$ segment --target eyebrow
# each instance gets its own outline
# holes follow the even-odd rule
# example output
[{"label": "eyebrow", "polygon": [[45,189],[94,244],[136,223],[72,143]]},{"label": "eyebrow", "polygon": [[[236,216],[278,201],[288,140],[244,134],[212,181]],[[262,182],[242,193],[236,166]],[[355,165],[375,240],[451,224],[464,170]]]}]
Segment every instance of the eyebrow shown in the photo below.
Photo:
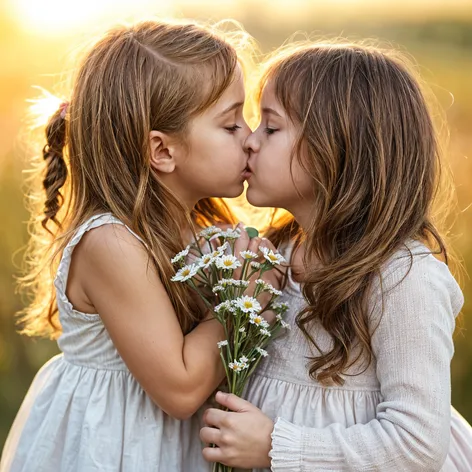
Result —
[{"label": "eyebrow", "polygon": [[228,113],[244,105],[244,101],[240,102],[238,102],[234,103],[218,114],[217,113],[217,117],[219,117],[223,116]]},{"label": "eyebrow", "polygon": [[276,116],[281,117],[281,116],[278,112],[273,109],[269,107],[264,107],[263,109],[262,107],[262,112],[267,114],[271,114]]}]

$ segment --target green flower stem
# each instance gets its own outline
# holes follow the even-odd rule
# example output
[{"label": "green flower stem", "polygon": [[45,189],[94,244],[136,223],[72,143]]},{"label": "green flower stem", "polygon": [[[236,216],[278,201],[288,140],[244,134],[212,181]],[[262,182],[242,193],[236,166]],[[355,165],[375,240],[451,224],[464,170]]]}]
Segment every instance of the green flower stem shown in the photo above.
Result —
[{"label": "green flower stem", "polygon": [[209,308],[213,311],[214,311],[214,307],[206,298],[203,294],[198,288],[192,279],[189,279],[188,283],[198,294],[207,306]]}]

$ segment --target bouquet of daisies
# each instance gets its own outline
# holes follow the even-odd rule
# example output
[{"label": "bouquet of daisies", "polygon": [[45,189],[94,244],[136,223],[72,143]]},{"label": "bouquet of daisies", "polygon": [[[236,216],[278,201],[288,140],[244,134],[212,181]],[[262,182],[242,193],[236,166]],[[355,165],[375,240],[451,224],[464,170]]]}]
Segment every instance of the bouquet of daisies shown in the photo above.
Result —
[{"label": "bouquet of daisies", "polygon": [[[242,233],[239,229],[223,230],[213,226],[201,230],[197,240],[175,256],[171,261],[176,267],[176,274],[172,277],[172,281],[187,284],[198,293],[204,302],[214,313],[215,318],[223,325],[226,339],[218,343],[222,361],[224,365],[229,392],[241,396],[248,378],[255,369],[262,358],[268,355],[265,349],[271,338],[282,328],[290,328],[282,318],[288,308],[287,303],[280,303],[276,300],[282,293],[262,278],[264,274],[286,261],[280,254],[264,246],[260,246],[257,252],[246,250],[235,255],[235,243]],[[247,228],[249,237],[257,235],[257,229]],[[216,471],[232,470],[217,464]],[[270,324],[265,316],[272,310],[271,319],[275,318]],[[241,276],[233,278],[235,270]]]},{"label": "bouquet of daisies", "polygon": [[[171,261],[177,268],[176,274],[172,277],[172,281],[189,284],[199,295],[207,306],[214,311],[215,318],[223,325],[226,339],[218,343],[220,353],[225,369],[229,392],[241,396],[247,380],[262,358],[268,356],[265,348],[271,338],[282,328],[290,328],[282,318],[288,308],[288,304],[277,302],[281,292],[263,279],[263,274],[286,261],[282,255],[266,247],[260,246],[258,252],[242,251],[238,255],[234,254],[235,241],[240,237],[240,229],[223,230],[213,226],[204,229],[199,235],[200,241],[196,241],[175,256]],[[263,315],[270,311],[275,313],[274,323],[269,323]],[[238,268],[241,276],[235,280],[232,275]],[[248,229],[249,234],[257,234],[256,230]]]}]

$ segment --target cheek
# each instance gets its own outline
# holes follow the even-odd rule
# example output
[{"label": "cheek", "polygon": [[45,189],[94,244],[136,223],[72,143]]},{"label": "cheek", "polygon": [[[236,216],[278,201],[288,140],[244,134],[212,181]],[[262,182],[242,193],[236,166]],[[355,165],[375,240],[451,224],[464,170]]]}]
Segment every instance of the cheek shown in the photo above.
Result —
[{"label": "cheek", "polygon": [[302,167],[296,158],[294,158],[292,166],[292,176],[293,174],[292,186],[297,189],[298,193],[305,198],[313,196],[313,189],[314,183],[308,172]]},{"label": "cheek", "polygon": [[290,160],[291,148],[283,139],[270,139],[269,142],[261,146],[254,163],[254,176],[249,181],[247,196],[250,203],[257,206],[283,206],[289,200],[293,200],[293,196],[296,192],[291,176],[290,169]]},{"label": "cheek", "polygon": [[216,132],[212,133],[206,133],[205,138],[197,141],[192,147],[189,161],[191,161],[188,171],[213,180],[217,177],[225,178],[225,175],[229,177],[234,173],[234,169],[239,168],[241,149],[236,149],[231,136]]},{"label": "cheek", "polygon": [[246,164],[246,158],[241,144],[232,135],[218,132],[207,132],[203,138],[194,141],[184,170],[184,185],[190,190],[199,196],[226,197],[231,198],[239,196],[244,190],[243,170]]}]

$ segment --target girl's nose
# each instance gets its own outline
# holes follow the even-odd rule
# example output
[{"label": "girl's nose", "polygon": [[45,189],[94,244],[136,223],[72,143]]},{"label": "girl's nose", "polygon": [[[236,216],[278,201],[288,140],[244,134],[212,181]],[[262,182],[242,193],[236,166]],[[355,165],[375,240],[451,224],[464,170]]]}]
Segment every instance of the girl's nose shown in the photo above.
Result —
[{"label": "girl's nose", "polygon": [[259,142],[256,135],[256,132],[251,132],[248,136],[244,144],[244,149],[245,147],[246,152],[255,153],[259,151],[260,145],[259,147]]}]

